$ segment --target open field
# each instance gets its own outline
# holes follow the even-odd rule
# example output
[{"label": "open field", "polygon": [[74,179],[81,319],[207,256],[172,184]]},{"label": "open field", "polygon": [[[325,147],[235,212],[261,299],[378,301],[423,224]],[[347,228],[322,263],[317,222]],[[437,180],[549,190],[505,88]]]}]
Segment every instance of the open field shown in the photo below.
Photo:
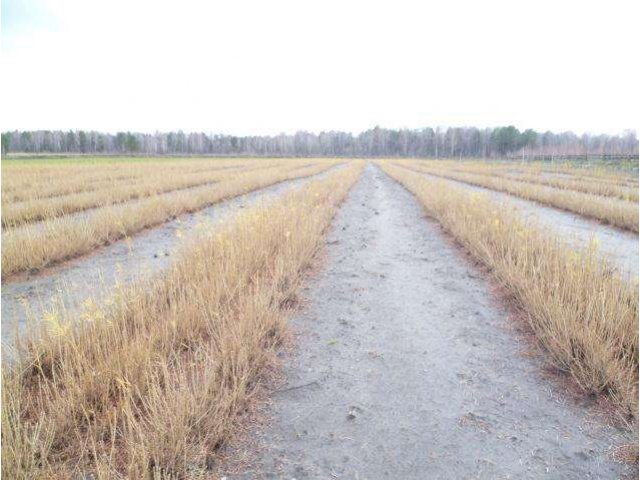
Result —
[{"label": "open field", "polygon": [[469,165],[477,169],[485,171],[503,172],[517,174],[535,174],[577,179],[582,180],[596,180],[602,183],[608,183],[631,186],[638,186],[638,161],[626,162],[619,162],[615,165],[602,164],[596,160],[593,165],[572,161],[553,162],[553,163],[537,161],[530,162],[498,161],[489,161],[481,159],[459,161],[451,158],[448,162],[455,163],[459,166]]},{"label": "open field", "polygon": [[148,159],[124,159],[105,159],[105,161],[87,159],[87,163],[54,163],[55,167],[48,165],[42,160],[32,160],[27,163],[10,160],[3,164],[2,201],[8,205],[15,203],[61,196],[110,188],[136,185],[141,181],[160,181],[170,175],[185,175],[206,172],[222,172],[241,169],[264,169],[287,163],[286,159],[263,159],[257,164],[249,159],[171,159],[159,159],[155,161]]},{"label": "open field", "polygon": [[[268,169],[279,164],[266,161],[264,165],[223,165],[212,165],[206,170],[186,167],[184,171],[158,170],[156,165],[155,170],[145,171],[136,176],[128,177],[118,176],[109,178],[108,182],[83,180],[74,176],[70,182],[60,178],[56,183],[68,193],[55,195],[37,196],[41,191],[42,184],[37,184],[32,187],[35,197],[28,200],[14,202],[4,201],[1,224],[5,227],[15,227],[25,223],[30,223],[111,204],[122,203],[127,201],[223,181],[242,172]],[[23,195],[28,194],[24,190],[20,190]]]},{"label": "open field", "polygon": [[231,468],[221,472],[231,478],[487,478],[622,478],[625,468],[606,459],[609,446],[633,442],[633,434],[600,425],[585,408],[566,398],[566,385],[557,386],[541,373],[546,356],[536,357],[529,351],[527,341],[514,333],[515,326],[485,272],[468,260],[433,219],[425,219],[421,205],[402,187],[377,168],[369,166],[339,212],[331,230],[325,269],[309,286],[309,306],[292,321],[297,349],[285,358],[286,383],[273,392],[274,399],[262,414],[272,419],[268,427],[250,431],[259,440],[230,449],[229,457],[243,459],[254,450],[261,452],[258,460],[243,475],[235,476]]},{"label": "open field", "polygon": [[604,181],[603,177],[598,178],[586,177],[580,172],[576,172],[572,170],[543,170],[534,166],[520,169],[506,168],[502,165],[488,164],[484,162],[466,162],[460,166],[451,167],[452,171],[478,174],[535,184],[546,185],[560,189],[613,197],[634,202],[638,202],[638,184],[631,185],[627,182],[634,181],[632,177],[622,177],[618,180]]},{"label": "open field", "polygon": [[[218,228],[236,213],[255,204],[277,198],[292,188],[301,186],[313,179],[323,178],[335,169],[331,168],[314,176],[285,181],[222,201],[198,211],[181,215],[167,222],[101,248],[71,262],[65,262],[35,275],[24,275],[3,284],[2,291],[2,341],[11,344],[17,329],[19,333],[29,328],[28,321],[41,318],[46,312],[55,308],[68,310],[82,309],[82,305],[105,302],[116,288],[130,283],[139,282],[159,274],[169,266],[185,242],[190,242],[211,228]],[[24,306],[25,301],[29,306],[28,311]]]},{"label": "open field", "polygon": [[487,196],[494,202],[510,210],[523,221],[533,222],[540,227],[547,227],[557,236],[561,238],[573,249],[582,250],[595,246],[602,255],[606,256],[610,266],[616,269],[618,273],[629,278],[634,278],[638,276],[639,259],[638,252],[639,248],[638,235],[630,231],[625,231],[607,224],[593,220],[566,210],[560,209],[505,192],[491,189],[452,179],[420,172],[420,176],[433,180],[438,180],[449,188],[458,189],[462,188],[467,192],[482,196]]},{"label": "open field", "polygon": [[459,181],[508,193],[558,208],[570,211],[586,217],[595,219],[604,223],[637,233],[639,211],[637,202],[628,201],[562,188],[552,187],[542,184],[510,179],[504,177],[479,174],[456,170],[454,165],[450,162],[437,162],[403,161],[403,164],[418,171],[445,178]]},{"label": "open field", "polygon": [[293,159],[97,159],[15,160],[2,165],[2,333],[4,357],[2,400],[2,474],[8,478],[383,478],[390,472],[398,478],[616,478],[634,474],[634,468],[617,461],[637,453],[638,391],[638,304],[637,181],[624,173],[601,169],[495,163],[407,160]]},{"label": "open field", "polygon": [[627,165],[623,165],[621,170],[616,170],[603,166],[597,167],[586,166],[579,167],[570,163],[549,168],[542,166],[538,167],[540,171],[592,179],[596,179],[601,181],[621,184],[638,185],[638,165],[637,161]]},{"label": "open field", "polygon": [[[105,476],[118,469],[130,478],[144,478],[149,467],[158,475],[183,474],[192,466],[205,466],[209,453],[228,435],[229,420],[242,411],[256,386],[256,381],[282,338],[282,329],[302,273],[317,250],[324,230],[338,205],[358,175],[358,164],[287,196],[276,205],[247,212],[222,231],[191,245],[185,254],[151,290],[126,292],[109,312],[100,311],[82,320],[77,330],[69,329],[68,318],[48,318],[49,330],[42,338],[27,344],[19,365],[4,376],[3,421],[4,440],[3,470],[11,476],[28,470],[32,474],[73,475],[74,470],[93,463],[96,472]],[[67,462],[54,461],[62,456]]]},{"label": "open field", "polygon": [[135,200],[120,204],[109,204],[93,210],[86,216],[75,217],[71,216],[54,217],[35,224],[4,230],[2,234],[2,272],[3,276],[25,271],[40,269],[55,263],[82,255],[96,248],[155,225],[186,212],[192,212],[225,199],[285,180],[312,175],[331,167],[336,163],[326,162],[301,168],[299,162],[291,162],[284,167],[244,172],[240,175],[236,173],[228,173],[215,184],[191,190],[177,191]]}]

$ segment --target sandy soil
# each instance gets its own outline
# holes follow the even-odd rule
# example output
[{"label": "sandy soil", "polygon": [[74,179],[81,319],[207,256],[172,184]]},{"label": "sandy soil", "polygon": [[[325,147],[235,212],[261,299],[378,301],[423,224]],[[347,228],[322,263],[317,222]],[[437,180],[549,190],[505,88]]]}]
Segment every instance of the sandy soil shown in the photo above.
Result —
[{"label": "sandy soil", "polygon": [[[222,222],[239,209],[261,201],[272,199],[293,188],[301,186],[312,178],[321,178],[326,172],[315,176],[284,182],[225,201],[191,214],[187,214],[154,228],[143,231],[126,239],[98,249],[91,254],[46,270],[36,275],[26,276],[2,285],[1,293],[2,303],[2,343],[9,346],[17,331],[22,333],[27,325],[27,318],[40,319],[43,312],[58,304],[69,310],[81,308],[81,304],[89,298],[98,303],[103,302],[114,290],[115,285],[144,281],[168,266],[176,249],[197,234],[200,225],[206,222]],[[33,314],[28,315],[24,304],[28,305]]]},{"label": "sandy soil", "polygon": [[607,455],[608,447],[632,441],[627,433],[602,424],[574,401],[562,397],[556,382],[544,377],[541,358],[527,354],[526,344],[513,331],[514,323],[480,271],[443,234],[437,224],[425,219],[414,197],[371,164],[340,210],[329,234],[326,266],[307,288],[307,308],[292,321],[297,345],[284,359],[286,384],[273,393],[273,402],[265,409],[272,422],[254,432],[254,441],[234,453],[237,458],[246,458],[248,450],[258,456],[245,473],[227,478],[330,479],[471,479],[533,478],[566,479],[617,478],[629,467],[613,462]]},{"label": "sandy soil", "polygon": [[492,199],[512,207],[520,211],[522,215],[544,227],[548,227],[554,232],[562,236],[578,248],[584,248],[589,245],[593,238],[597,238],[599,251],[622,273],[629,276],[639,276],[639,240],[637,234],[602,224],[594,220],[590,220],[570,212],[547,206],[512,195],[450,179],[446,179],[422,173],[427,177],[467,188],[471,190],[489,193]]}]

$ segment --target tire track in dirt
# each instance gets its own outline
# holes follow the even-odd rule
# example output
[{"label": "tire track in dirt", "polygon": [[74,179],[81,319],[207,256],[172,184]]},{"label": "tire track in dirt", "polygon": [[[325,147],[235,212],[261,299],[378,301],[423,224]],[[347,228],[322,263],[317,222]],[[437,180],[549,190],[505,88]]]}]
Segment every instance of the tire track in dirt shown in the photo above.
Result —
[{"label": "tire track in dirt", "polygon": [[513,324],[487,282],[442,233],[437,223],[426,219],[414,197],[377,168],[370,164],[339,212],[329,233],[327,266],[308,286],[308,307],[292,321],[297,347],[284,359],[286,384],[273,393],[273,402],[265,408],[271,424],[254,432],[255,443],[231,451],[229,456],[244,459],[260,451],[250,469],[227,478],[347,479],[556,478],[572,479],[617,478],[629,468],[611,460],[607,454],[609,446],[632,442],[631,434],[599,423],[586,409],[563,397],[541,373],[541,360],[523,355],[527,350],[512,331]]},{"label": "tire track in dirt", "polygon": [[213,222],[222,222],[238,210],[259,202],[275,198],[314,179],[321,178],[345,164],[340,164],[316,175],[285,181],[218,203],[194,213],[182,215],[178,218],[97,249],[92,253],[48,269],[38,274],[22,278],[2,285],[1,297],[2,344],[10,346],[17,330],[22,333],[27,326],[27,315],[26,304],[32,312],[29,317],[39,321],[45,312],[56,306],[69,310],[78,310],[87,298],[98,304],[103,303],[113,293],[117,285],[144,281],[166,268],[171,261],[176,250],[198,231],[199,226]]}]

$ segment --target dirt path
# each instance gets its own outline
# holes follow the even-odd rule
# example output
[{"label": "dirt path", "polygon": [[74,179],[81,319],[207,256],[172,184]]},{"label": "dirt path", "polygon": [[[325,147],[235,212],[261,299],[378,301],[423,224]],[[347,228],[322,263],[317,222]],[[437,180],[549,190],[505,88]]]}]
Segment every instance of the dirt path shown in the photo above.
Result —
[{"label": "dirt path", "polygon": [[509,194],[470,184],[461,181],[434,176],[426,173],[420,173],[424,176],[432,179],[446,182],[475,191],[486,192],[496,201],[516,208],[526,218],[535,220],[539,225],[548,227],[579,248],[585,248],[595,237],[598,242],[598,248],[623,274],[637,277],[639,273],[639,239],[637,234],[606,225],[557,208],[547,206]]},{"label": "dirt path", "polygon": [[339,166],[317,175],[283,182],[216,204],[192,214],[185,214],[174,220],[136,234],[128,238],[100,248],[88,255],[46,270],[42,273],[17,280],[2,285],[2,343],[8,346],[15,335],[17,327],[20,333],[26,328],[27,315],[23,303],[28,304],[33,313],[32,317],[39,319],[44,311],[62,303],[68,309],[77,309],[88,297],[98,303],[103,302],[114,291],[115,285],[143,281],[168,266],[176,249],[191,237],[197,234],[198,226],[206,222],[221,222],[239,209],[261,201],[272,199],[315,178],[320,178]]},{"label": "dirt path", "polygon": [[484,279],[441,232],[437,224],[425,219],[414,197],[371,164],[337,216],[329,236],[327,265],[308,287],[309,306],[293,322],[297,340],[294,353],[284,359],[287,384],[273,394],[273,402],[266,413],[273,420],[262,431],[254,432],[257,444],[232,454],[237,458],[256,450],[262,453],[249,470],[227,478],[344,479],[561,478],[565,479],[616,478],[628,467],[612,462],[605,453],[610,445],[632,441],[628,435],[590,419],[585,409],[560,396],[551,383],[543,378],[540,361],[523,355],[524,347],[511,330],[513,324]]}]

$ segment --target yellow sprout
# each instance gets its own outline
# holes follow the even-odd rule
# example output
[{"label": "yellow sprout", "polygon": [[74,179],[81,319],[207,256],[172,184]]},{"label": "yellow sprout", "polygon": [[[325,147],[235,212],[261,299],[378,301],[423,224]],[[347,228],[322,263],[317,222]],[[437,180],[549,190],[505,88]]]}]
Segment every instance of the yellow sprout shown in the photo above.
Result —
[{"label": "yellow sprout", "polygon": [[48,328],[50,333],[54,336],[62,336],[67,334],[70,330],[70,325],[67,323],[63,324],[58,315],[57,312],[49,311],[44,313],[43,319]]},{"label": "yellow sprout", "polygon": [[96,307],[94,300],[90,297],[88,297],[83,303],[82,305],[87,309],[91,309]]},{"label": "yellow sprout", "polygon": [[568,258],[570,262],[574,262],[577,263],[580,259],[580,254],[577,252],[573,250],[570,250],[568,253]]}]

